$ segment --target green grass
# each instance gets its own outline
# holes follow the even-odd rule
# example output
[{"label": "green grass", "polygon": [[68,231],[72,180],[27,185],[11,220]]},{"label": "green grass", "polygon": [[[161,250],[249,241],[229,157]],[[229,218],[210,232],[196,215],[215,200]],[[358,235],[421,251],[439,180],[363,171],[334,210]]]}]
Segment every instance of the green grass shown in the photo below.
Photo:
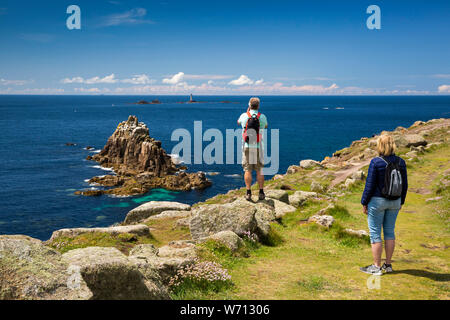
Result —
[{"label": "green grass", "polygon": [[62,254],[71,250],[95,246],[104,247],[114,247],[126,254],[137,244],[155,244],[155,239],[151,236],[138,236],[133,234],[127,233],[116,235],[112,235],[108,233],[101,233],[98,232],[94,233],[86,233],[72,238],[66,237],[60,237],[55,239],[47,245],[57,250]]},{"label": "green grass", "polygon": [[[213,299],[405,299],[450,299],[450,282],[449,255],[450,240],[449,217],[450,205],[448,188],[441,188],[437,186],[443,172],[449,168],[450,148],[444,144],[420,156],[418,161],[408,163],[410,191],[398,218],[396,231],[397,243],[393,264],[396,272],[381,277],[381,290],[369,289],[367,285],[368,276],[360,272],[357,268],[371,263],[371,250],[368,236],[360,238],[344,232],[346,228],[367,230],[367,217],[363,214],[360,199],[364,186],[362,182],[352,186],[343,197],[338,198],[335,208],[326,211],[337,220],[330,230],[317,225],[305,223],[306,219],[328,205],[326,201],[309,200],[295,212],[286,214],[279,225],[273,225],[273,229],[282,240],[273,246],[262,245],[254,249],[247,258],[241,257],[237,263],[229,264],[234,286],[207,296]],[[306,186],[290,180],[300,173],[287,176],[276,184],[292,184],[295,188]],[[427,198],[438,196],[443,196],[442,201],[426,202]],[[426,189],[429,194],[420,194]]]}]

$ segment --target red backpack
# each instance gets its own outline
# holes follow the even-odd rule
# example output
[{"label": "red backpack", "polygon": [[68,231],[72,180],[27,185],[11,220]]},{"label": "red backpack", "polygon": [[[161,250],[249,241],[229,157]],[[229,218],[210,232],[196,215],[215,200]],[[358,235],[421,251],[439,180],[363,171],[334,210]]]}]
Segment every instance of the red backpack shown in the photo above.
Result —
[{"label": "red backpack", "polygon": [[[258,142],[259,143],[261,139],[261,135],[259,134],[260,126],[260,122],[259,117],[260,119],[261,114],[259,111],[258,114],[252,115],[249,111],[247,112],[248,118],[243,134],[243,138],[244,142],[249,143],[251,137],[251,141],[255,141],[254,136],[253,136],[256,132],[256,142]],[[248,129],[253,129],[249,132],[248,134]]]}]

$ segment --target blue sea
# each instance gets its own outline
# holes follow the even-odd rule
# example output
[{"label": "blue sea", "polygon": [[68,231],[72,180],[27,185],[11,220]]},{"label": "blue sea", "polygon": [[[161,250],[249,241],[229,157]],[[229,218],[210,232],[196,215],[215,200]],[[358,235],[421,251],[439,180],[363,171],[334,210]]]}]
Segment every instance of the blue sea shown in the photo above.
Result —
[{"label": "blue sea", "polygon": [[[108,196],[90,197],[75,196],[74,191],[91,187],[86,181],[91,177],[110,173],[85,158],[102,148],[119,123],[127,119],[129,115],[135,115],[149,127],[151,136],[162,141],[163,147],[169,154],[178,141],[171,141],[171,135],[174,129],[185,128],[193,134],[194,121],[202,121],[203,129],[216,128],[225,133],[225,129],[235,129],[238,117],[245,111],[249,97],[241,96],[200,96],[195,99],[206,103],[192,104],[177,104],[189,98],[184,96],[8,96],[0,96],[0,183],[0,234],[24,234],[44,240],[48,239],[55,229],[73,227],[94,227],[107,226],[123,220],[128,211],[144,202],[152,200],[169,200],[192,204],[229,190],[243,186],[241,165],[237,164],[229,165],[189,165],[188,171],[218,172],[208,177],[213,181],[213,186],[203,191],[173,192],[158,189],[141,196],[122,198]],[[409,127],[416,120],[426,120],[450,116],[450,96],[407,96],[403,97],[379,96],[347,96],[343,97],[327,96],[263,96],[261,110],[267,116],[270,128],[280,130],[280,173],[284,173],[288,166],[308,158],[320,160],[361,137],[369,137],[383,130],[392,130],[399,126]],[[157,98],[163,103],[159,105],[136,105],[132,103],[142,99],[151,100]],[[218,103],[223,100],[234,102],[226,104]],[[86,150],[86,146],[93,146],[95,150]],[[73,142],[76,146],[65,146]]]}]

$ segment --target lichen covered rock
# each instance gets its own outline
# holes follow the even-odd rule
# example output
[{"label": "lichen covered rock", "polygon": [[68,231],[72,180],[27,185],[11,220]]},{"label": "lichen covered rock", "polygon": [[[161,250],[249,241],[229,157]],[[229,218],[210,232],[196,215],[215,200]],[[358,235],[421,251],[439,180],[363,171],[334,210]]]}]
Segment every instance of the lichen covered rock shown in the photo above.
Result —
[{"label": "lichen covered rock", "polygon": [[274,207],[269,205],[267,201],[255,203],[247,201],[241,197],[231,203],[221,204],[213,204],[200,206],[192,211],[192,217],[190,223],[190,230],[193,239],[198,239],[210,236],[221,231],[231,230],[241,237],[247,231],[263,235],[267,235],[270,230],[270,222],[275,219],[275,214]]},{"label": "lichen covered rock", "polygon": [[166,201],[150,201],[130,211],[127,215],[124,222],[126,224],[131,224],[140,222],[151,216],[159,214],[165,211],[173,210],[180,211],[189,211],[191,208],[191,206],[183,203]]}]

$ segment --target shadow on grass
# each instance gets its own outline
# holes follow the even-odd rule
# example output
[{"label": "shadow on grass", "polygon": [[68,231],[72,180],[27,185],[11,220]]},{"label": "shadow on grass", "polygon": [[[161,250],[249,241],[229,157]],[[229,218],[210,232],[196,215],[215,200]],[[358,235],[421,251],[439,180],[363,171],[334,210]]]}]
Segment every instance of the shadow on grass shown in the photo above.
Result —
[{"label": "shadow on grass", "polygon": [[450,274],[444,273],[435,273],[423,270],[409,269],[405,269],[407,270],[398,270],[391,273],[394,274],[406,274],[418,277],[422,277],[427,278],[434,281],[442,282],[446,282],[450,281]]}]

